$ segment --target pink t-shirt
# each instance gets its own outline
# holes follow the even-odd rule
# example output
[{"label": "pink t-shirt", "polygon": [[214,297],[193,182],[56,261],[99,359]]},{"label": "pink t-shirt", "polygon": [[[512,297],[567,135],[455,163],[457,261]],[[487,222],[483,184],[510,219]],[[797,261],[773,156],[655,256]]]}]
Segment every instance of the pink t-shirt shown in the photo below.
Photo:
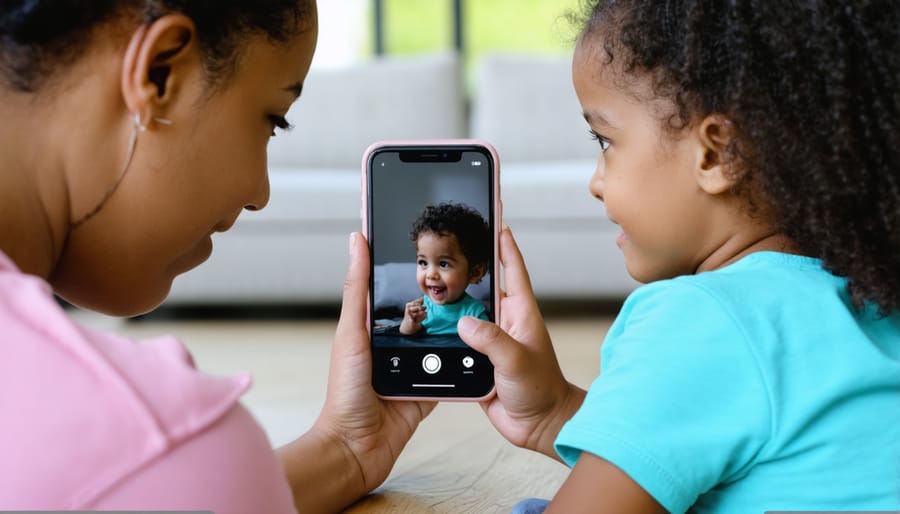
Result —
[{"label": "pink t-shirt", "polygon": [[24,274],[0,251],[0,483],[0,509],[106,509],[207,510],[220,514],[257,512],[276,513],[296,512],[282,467],[262,429],[237,401],[252,381],[247,373],[232,378],[208,376],[196,370],[186,349],[174,337],[137,342],[77,325],[54,300],[49,284],[37,277]]}]

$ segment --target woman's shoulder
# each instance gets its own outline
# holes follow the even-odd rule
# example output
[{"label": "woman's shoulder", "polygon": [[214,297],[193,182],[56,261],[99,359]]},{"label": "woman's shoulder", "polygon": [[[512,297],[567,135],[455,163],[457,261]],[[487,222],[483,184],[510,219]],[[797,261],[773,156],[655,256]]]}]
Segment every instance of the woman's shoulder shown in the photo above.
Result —
[{"label": "woman's shoulder", "polygon": [[16,419],[0,428],[0,451],[5,457],[0,463],[0,479],[9,486],[2,490],[16,491],[15,498],[6,498],[0,491],[0,504],[39,501],[40,506],[82,506],[120,479],[209,427],[232,410],[250,383],[250,376],[214,377],[198,372],[182,343],[170,337],[138,342],[110,333],[95,330],[79,325],[57,304],[48,285],[39,278],[26,275],[8,266],[0,266],[0,324],[4,332],[0,348],[0,388],[5,419]]}]

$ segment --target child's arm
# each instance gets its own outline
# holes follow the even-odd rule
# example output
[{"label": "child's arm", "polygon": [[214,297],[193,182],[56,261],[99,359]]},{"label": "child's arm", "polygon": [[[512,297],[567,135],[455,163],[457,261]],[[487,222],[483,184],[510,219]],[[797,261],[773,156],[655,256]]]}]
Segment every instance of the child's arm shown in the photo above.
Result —
[{"label": "child's arm", "polygon": [[664,514],[668,512],[649,494],[619,468],[607,461],[589,453],[583,453],[546,510],[544,514],[563,513],[578,513],[615,514],[627,512],[633,514]]},{"label": "child's arm", "polygon": [[418,298],[407,303],[404,312],[404,316],[399,329],[400,333],[406,335],[411,335],[420,331],[422,327],[422,322],[425,318],[427,314],[423,298]]},{"label": "child's arm", "polygon": [[463,317],[458,326],[460,337],[475,349],[487,355],[495,367],[496,396],[482,404],[491,422],[502,435],[515,445],[534,450],[556,459],[560,459],[553,446],[556,437],[563,425],[583,403],[585,391],[567,382],[562,374],[546,328],[536,302],[524,262],[510,231],[506,229],[500,235],[500,253],[507,290],[501,301],[500,326],[471,317]]}]

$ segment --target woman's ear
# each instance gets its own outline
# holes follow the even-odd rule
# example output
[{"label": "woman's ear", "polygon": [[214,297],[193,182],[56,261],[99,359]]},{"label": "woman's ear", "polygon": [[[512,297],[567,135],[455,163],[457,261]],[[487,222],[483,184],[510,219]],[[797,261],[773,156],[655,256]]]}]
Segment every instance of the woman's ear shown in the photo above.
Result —
[{"label": "woman's ear", "polygon": [[196,53],[196,29],[192,19],[182,15],[166,15],[145,26],[141,26],[133,34],[127,47],[123,61],[122,78],[122,92],[126,105],[130,111],[139,115],[141,120],[147,122],[161,114],[165,107],[177,94],[191,67],[199,64],[199,57]]},{"label": "woman's ear", "polygon": [[733,125],[729,119],[720,114],[711,114],[704,118],[697,127],[698,150],[697,163],[695,175],[701,189],[710,194],[720,194],[731,189],[739,178],[735,171],[736,162],[732,150],[732,145],[734,134]]}]

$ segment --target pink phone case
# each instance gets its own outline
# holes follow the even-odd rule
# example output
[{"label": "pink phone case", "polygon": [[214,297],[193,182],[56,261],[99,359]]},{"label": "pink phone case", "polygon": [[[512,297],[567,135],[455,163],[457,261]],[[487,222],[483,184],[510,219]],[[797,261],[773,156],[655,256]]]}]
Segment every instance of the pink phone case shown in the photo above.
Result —
[{"label": "pink phone case", "polygon": [[[494,195],[493,193],[495,218],[493,237],[494,272],[491,276],[494,294],[493,302],[494,306],[494,319],[499,321],[500,317],[499,240],[499,231],[502,226],[502,203],[500,199],[500,162],[496,149],[488,142],[478,139],[423,139],[421,140],[387,140],[375,142],[365,150],[362,160],[361,189],[362,193],[361,208],[362,232],[368,241],[368,165],[372,153],[379,149],[387,147],[428,147],[462,145],[471,146],[475,145],[485,148],[489,153],[494,162],[493,173]],[[377,395],[381,398],[389,400],[477,402],[487,400],[495,394],[496,390],[492,388],[490,392],[481,397],[435,397],[413,396],[389,396]],[[371,339],[371,308],[369,295],[367,302],[367,316],[366,325]]]}]

